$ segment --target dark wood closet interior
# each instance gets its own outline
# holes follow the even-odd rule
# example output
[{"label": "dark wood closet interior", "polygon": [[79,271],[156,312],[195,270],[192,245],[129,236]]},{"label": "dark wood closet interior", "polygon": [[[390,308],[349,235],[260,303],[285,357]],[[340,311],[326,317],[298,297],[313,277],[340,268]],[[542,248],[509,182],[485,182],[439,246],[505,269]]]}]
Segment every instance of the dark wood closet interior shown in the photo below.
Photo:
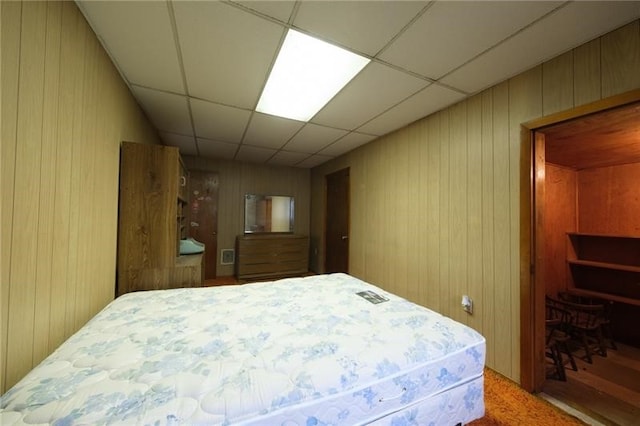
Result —
[{"label": "dark wood closet interior", "polygon": [[544,392],[585,412],[605,424],[625,424],[640,415],[640,326],[640,256],[640,103],[635,103],[549,126],[535,131],[544,136],[544,270],[546,294],[554,299],[566,294],[595,300],[605,305],[609,313],[611,333],[618,349],[607,348],[607,357],[595,354],[591,363],[584,361],[584,352],[577,351],[578,371],[573,371],[567,364],[567,381],[547,379]]}]

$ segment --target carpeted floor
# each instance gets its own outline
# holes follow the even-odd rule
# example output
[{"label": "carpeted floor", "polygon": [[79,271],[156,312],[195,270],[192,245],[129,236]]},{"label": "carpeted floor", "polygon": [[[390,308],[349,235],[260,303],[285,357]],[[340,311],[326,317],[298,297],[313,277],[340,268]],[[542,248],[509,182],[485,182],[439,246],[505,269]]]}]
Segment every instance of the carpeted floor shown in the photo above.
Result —
[{"label": "carpeted floor", "polygon": [[528,425],[543,426],[586,425],[582,421],[568,414],[546,401],[525,391],[509,379],[486,367],[484,376],[485,392],[485,416],[468,424],[474,426],[497,425]]}]

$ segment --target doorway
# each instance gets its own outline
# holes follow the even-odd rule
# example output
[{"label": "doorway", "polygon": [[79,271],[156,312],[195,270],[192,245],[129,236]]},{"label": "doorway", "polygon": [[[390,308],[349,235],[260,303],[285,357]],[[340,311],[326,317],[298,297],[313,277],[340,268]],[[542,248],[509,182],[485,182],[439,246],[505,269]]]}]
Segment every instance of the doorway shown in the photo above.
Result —
[{"label": "doorway", "polygon": [[202,243],[205,244],[205,279],[212,279],[216,278],[217,264],[217,234],[218,190],[219,182],[217,173],[194,170],[189,172],[189,201],[188,218],[189,236]]},{"label": "doorway", "polygon": [[349,227],[350,205],[350,179],[349,168],[332,173],[326,176],[326,206],[325,247],[325,272],[329,273],[338,272],[348,273],[349,267]]},{"label": "doorway", "polygon": [[[569,369],[567,382],[547,381],[545,375],[544,338],[545,294],[554,294],[574,287],[572,269],[568,262],[573,234],[619,234],[624,232],[611,222],[617,219],[622,209],[609,208],[610,214],[602,214],[602,208],[591,199],[599,189],[581,187],[587,176],[599,175],[592,170],[604,170],[611,175],[610,169],[623,164],[640,164],[640,90],[601,101],[570,111],[561,113],[525,124],[523,139],[531,144],[530,171],[529,176],[531,188],[530,245],[531,277],[523,276],[522,333],[522,384],[527,390],[548,392],[562,401],[572,405],[605,422],[612,421],[611,413],[623,411],[640,414],[640,398],[637,404],[625,405],[625,395],[640,395],[640,390],[626,386],[626,377],[640,374],[640,371],[619,370],[614,359],[630,359],[637,365],[640,361],[640,351],[633,347],[624,347],[607,358],[595,359],[593,364],[583,364],[577,373]],[[580,203],[588,199],[588,217],[579,213]],[[575,396],[591,395],[591,402],[581,405]],[[640,233],[632,230],[625,233],[640,238]],[[593,393],[589,394],[589,387],[583,384],[590,380]],[[618,296],[604,294],[605,299]],[[634,229],[640,230],[640,224],[635,223]],[[553,227],[562,229],[558,232],[553,231]],[[601,204],[611,204],[609,199]],[[624,423],[624,416],[617,421]],[[600,395],[595,402],[594,394]]]}]

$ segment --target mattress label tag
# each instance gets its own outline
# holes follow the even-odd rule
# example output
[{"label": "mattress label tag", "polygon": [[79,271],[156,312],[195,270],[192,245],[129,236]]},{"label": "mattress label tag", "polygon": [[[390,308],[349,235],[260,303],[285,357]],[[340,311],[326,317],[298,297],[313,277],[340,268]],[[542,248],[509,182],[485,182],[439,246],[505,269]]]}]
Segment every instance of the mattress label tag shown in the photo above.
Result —
[{"label": "mattress label tag", "polygon": [[377,304],[390,300],[386,297],[369,290],[366,291],[362,291],[357,293],[356,294],[362,297],[366,300],[370,302],[370,303]]}]

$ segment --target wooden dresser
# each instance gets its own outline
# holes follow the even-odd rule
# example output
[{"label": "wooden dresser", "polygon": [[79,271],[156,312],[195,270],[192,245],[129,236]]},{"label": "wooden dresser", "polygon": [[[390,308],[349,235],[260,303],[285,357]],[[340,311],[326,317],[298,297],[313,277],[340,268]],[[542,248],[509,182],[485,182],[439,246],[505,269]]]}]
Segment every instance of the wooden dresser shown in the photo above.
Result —
[{"label": "wooden dresser", "polygon": [[121,148],[119,207],[118,225],[117,284],[117,296],[131,291],[201,286],[203,282],[204,258],[202,254],[179,256],[179,240],[185,237],[185,217],[187,173],[180,159],[178,149],[174,147],[124,142]]},{"label": "wooden dresser", "polygon": [[236,251],[237,255],[236,268],[236,276],[239,280],[251,278],[275,278],[300,275],[308,272],[309,254],[309,238],[305,236],[292,234],[244,234],[236,237]]}]

